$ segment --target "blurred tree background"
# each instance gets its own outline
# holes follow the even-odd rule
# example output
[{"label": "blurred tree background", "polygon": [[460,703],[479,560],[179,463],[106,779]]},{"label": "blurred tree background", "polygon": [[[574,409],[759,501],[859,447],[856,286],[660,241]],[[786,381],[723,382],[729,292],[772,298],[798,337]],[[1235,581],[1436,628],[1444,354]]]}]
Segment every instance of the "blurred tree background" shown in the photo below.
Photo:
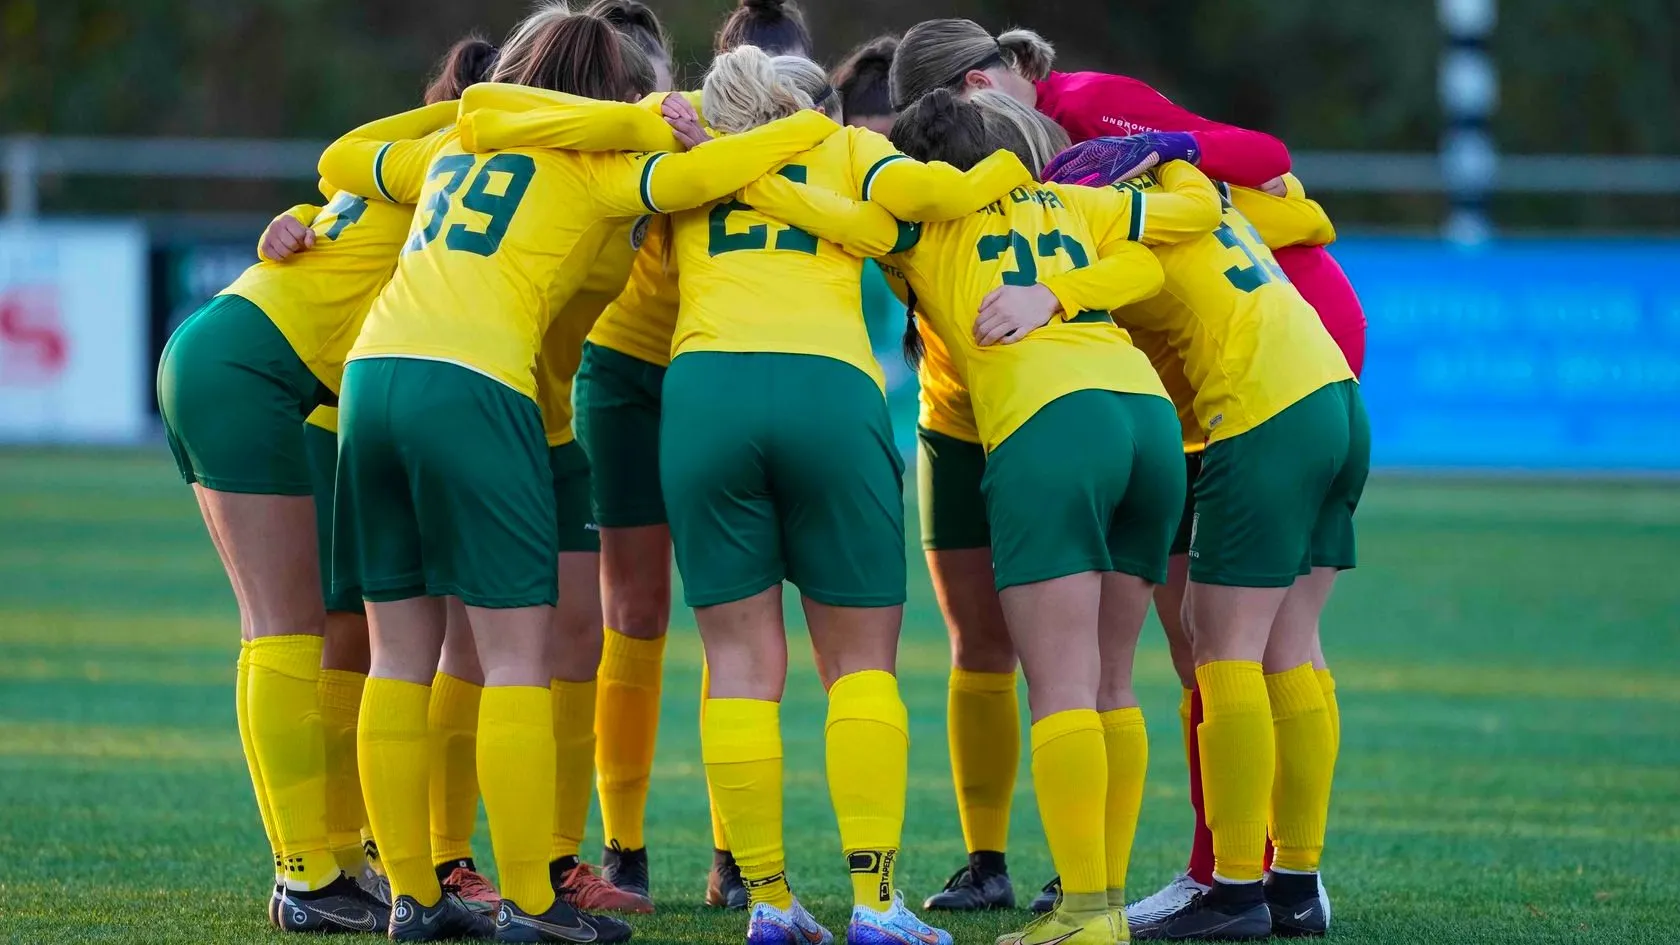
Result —
[{"label": "blurred tree background", "polygon": [[[324,140],[364,120],[413,106],[436,56],[453,40],[472,31],[499,38],[531,5],[524,0],[0,0],[0,133],[294,137]],[[1435,70],[1441,42],[1433,0],[805,0],[821,59],[832,64],[859,40],[936,15],[972,17],[991,29],[1029,25],[1057,44],[1061,68],[1118,71],[1145,79],[1192,111],[1278,134],[1294,149],[1433,151],[1441,129]],[[1675,0],[1504,0],[1493,46],[1502,85],[1495,137],[1506,152],[1680,154],[1680,7]],[[290,201],[271,185],[219,185],[206,191],[110,180],[93,186],[49,186],[47,209],[97,209],[114,201],[132,210],[133,188],[182,209],[258,209]],[[1557,207],[1564,201],[1502,198],[1495,209],[1504,221],[1609,226],[1673,221],[1673,203],[1653,212],[1650,201],[1597,201],[1595,207]],[[674,34],[686,79],[696,83],[708,59],[711,35],[733,0],[650,0]],[[1436,220],[1436,200],[1338,197],[1337,217],[1404,224]]]}]

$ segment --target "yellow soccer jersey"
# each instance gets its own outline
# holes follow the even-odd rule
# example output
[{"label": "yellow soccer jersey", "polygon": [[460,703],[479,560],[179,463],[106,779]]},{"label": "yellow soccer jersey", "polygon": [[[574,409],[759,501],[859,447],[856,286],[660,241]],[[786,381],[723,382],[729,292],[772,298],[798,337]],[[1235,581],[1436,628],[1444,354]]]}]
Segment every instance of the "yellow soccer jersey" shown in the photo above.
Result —
[{"label": "yellow soccer jersey", "polygon": [[338,408],[329,406],[317,406],[306,418],[305,423],[335,434],[338,432]]},{"label": "yellow soccer jersey", "polygon": [[[1163,279],[1149,253],[1135,242],[1191,239],[1207,233],[1219,220],[1220,200],[1212,184],[1189,164],[1174,162],[1163,170],[1169,185],[1151,196],[1048,184],[1016,188],[1003,199],[963,219],[924,227],[914,247],[894,254],[882,269],[909,284],[916,297],[916,309],[942,343],[954,373],[969,393],[979,438],[989,452],[1047,403],[1075,390],[1102,389],[1168,396],[1147,359],[1109,317],[1106,310],[1155,294]],[[823,192],[820,187],[765,187],[763,203],[767,211],[836,236],[856,252],[873,255],[890,249],[891,220],[881,209]],[[1016,343],[980,347],[971,330],[984,297],[998,285],[1029,285],[1042,282],[1061,302],[1063,314]],[[962,412],[951,403],[956,392],[936,366],[931,377],[945,393],[943,406],[959,419]]]},{"label": "yellow soccer jersey", "polygon": [[1328,215],[1318,203],[1307,198],[1303,186],[1293,174],[1285,174],[1283,178],[1287,193],[1281,198],[1255,189],[1220,185],[1222,193],[1240,214],[1252,224],[1268,248],[1276,249],[1292,246],[1325,246],[1335,241],[1336,234]]},{"label": "yellow soccer jersey", "polygon": [[[1289,281],[1249,222],[1234,209],[1225,205],[1219,226],[1208,236],[1155,248],[1167,281],[1161,293],[1115,313],[1117,320],[1151,342],[1172,347],[1182,361],[1185,378],[1195,392],[1194,411],[1207,442],[1216,442],[1246,432],[1322,386],[1354,376],[1315,312]],[[1162,181],[1149,175],[1114,186],[1119,193],[1146,197],[1162,190]]]},{"label": "yellow soccer jersey", "polygon": [[[862,314],[861,259],[837,245],[766,216],[739,198],[673,216],[680,308],[671,356],[690,351],[766,351],[827,356],[854,365],[884,387],[884,379],[872,352]],[[971,210],[1004,193],[1024,170],[1012,155],[965,174],[948,167],[909,162],[878,134],[850,126],[779,170],[781,178],[861,200],[918,173],[938,177],[934,194],[918,193],[908,207],[919,214]],[[895,232],[907,239],[914,236],[914,227],[895,225]],[[902,162],[906,173],[883,176],[886,170]],[[749,186],[741,197],[750,202],[756,190]]]},{"label": "yellow soccer jersey", "polygon": [[413,214],[413,207],[369,200],[341,191],[323,208],[302,205],[287,212],[315,232],[315,246],[282,262],[261,261],[252,266],[221,293],[247,299],[265,312],[313,374],[336,395],[340,387],[345,357],[358,335],[369,308],[391,277]]},{"label": "yellow soccer jersey", "polygon": [[624,292],[634,259],[638,259],[637,245],[657,217],[647,215],[632,221],[623,221],[609,233],[601,250],[576,294],[563,306],[545,334],[537,363],[538,402],[543,414],[545,431],[550,447],[573,441],[575,435],[572,426],[572,388],[581,360],[583,343],[606,308]]},{"label": "yellow soccer jersey", "polygon": [[419,140],[390,140],[381,122],[358,129],[330,147],[321,160],[322,176],[338,187],[395,202],[414,201],[418,208],[394,278],[374,304],[350,358],[403,356],[446,360],[481,372],[535,399],[537,392],[534,361],[556,312],[573,298],[614,230],[643,214],[693,207],[733,191],[839,130],[826,116],[806,111],[749,133],[714,141],[683,154],[516,149],[479,154],[465,152],[456,127]]},{"label": "yellow soccer jersey", "polygon": [[669,365],[680,303],[675,256],[672,251],[672,220],[664,216],[652,218],[644,243],[633,261],[629,279],[622,293],[603,312],[587,338],[590,342],[655,365]]},{"label": "yellow soccer jersey", "polygon": [[923,345],[922,359],[918,368],[919,396],[918,424],[926,429],[970,443],[980,443],[981,439],[970,394],[938,333],[927,326],[926,318],[917,318],[917,329]]},{"label": "yellow soccer jersey", "polygon": [[[650,215],[625,223],[610,235],[581,289],[555,320],[545,337],[538,365],[539,397],[551,446],[572,440],[571,392],[584,337],[656,364],[668,364],[671,334],[676,320],[677,295],[674,277],[665,272],[667,217]],[[592,100],[556,92],[507,84],[485,83],[470,87],[463,97],[463,144],[470,150],[495,150],[520,147],[552,147],[585,150],[601,149],[615,137],[633,142],[636,150],[674,150],[680,147],[668,125],[657,115],[664,93],[651,94],[636,106]],[[699,93],[684,93],[698,109]],[[623,296],[625,304],[612,305]]]}]

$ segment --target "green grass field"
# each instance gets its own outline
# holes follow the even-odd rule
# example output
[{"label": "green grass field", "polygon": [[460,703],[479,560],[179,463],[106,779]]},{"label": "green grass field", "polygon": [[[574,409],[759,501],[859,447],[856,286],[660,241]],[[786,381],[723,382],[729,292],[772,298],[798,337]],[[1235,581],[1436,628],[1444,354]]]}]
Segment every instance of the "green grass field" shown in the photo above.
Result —
[{"label": "green grass field", "polygon": [[[1325,865],[1336,908],[1333,938],[1342,943],[1674,942],[1680,870],[1680,487],[1670,484],[1473,483],[1378,480],[1360,514],[1363,568],[1345,581],[1326,618],[1326,646],[1338,676],[1345,731]],[[269,865],[234,727],[231,689],[238,628],[233,600],[190,497],[162,450],[130,453],[0,451],[0,940],[11,942],[235,942],[273,939],[262,918]],[[672,629],[664,721],[649,815],[658,914],[637,927],[641,942],[739,942],[744,921],[699,906],[710,838],[697,741],[698,643],[685,613]],[[913,727],[911,799],[900,878],[912,898],[932,892],[963,859],[943,735],[947,646],[924,579],[914,569],[901,666]],[[804,899],[824,921],[841,923],[847,887],[821,765],[822,694],[807,659],[793,670],[784,716],[789,870]],[[1141,693],[1155,750],[1132,877],[1134,892],[1148,892],[1182,866],[1190,825],[1173,679],[1155,628],[1140,657]],[[1050,870],[1024,768],[1010,853],[1018,891],[1025,899]],[[959,943],[989,942],[1016,914],[950,922]]]}]

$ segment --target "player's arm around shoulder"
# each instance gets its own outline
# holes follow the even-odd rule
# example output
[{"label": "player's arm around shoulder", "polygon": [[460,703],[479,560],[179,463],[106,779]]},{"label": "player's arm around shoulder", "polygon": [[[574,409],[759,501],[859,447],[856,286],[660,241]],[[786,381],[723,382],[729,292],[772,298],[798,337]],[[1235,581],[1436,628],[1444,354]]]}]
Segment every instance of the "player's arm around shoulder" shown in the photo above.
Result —
[{"label": "player's arm around shoulder", "polygon": [[450,100],[377,120],[356,128],[328,146],[321,156],[318,167],[319,175],[333,187],[363,197],[397,203],[417,202],[431,160],[453,136],[453,128],[459,109],[459,102]]}]

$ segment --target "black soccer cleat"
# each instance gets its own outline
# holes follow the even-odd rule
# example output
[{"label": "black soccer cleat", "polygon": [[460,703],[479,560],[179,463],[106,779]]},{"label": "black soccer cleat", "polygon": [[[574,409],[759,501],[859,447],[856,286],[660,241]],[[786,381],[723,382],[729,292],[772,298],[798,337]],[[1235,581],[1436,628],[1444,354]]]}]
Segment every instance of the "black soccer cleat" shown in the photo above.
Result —
[{"label": "black soccer cleat", "polygon": [[927,898],[922,906],[928,910],[961,911],[977,911],[991,909],[1014,909],[1015,896],[1002,853],[982,851],[969,854],[969,863],[950,878],[941,891]]},{"label": "black soccer cleat", "polygon": [[710,907],[745,911],[749,906],[749,895],[737,864],[729,851],[714,850],[714,861],[708,876],[705,904]]},{"label": "black soccer cleat", "polygon": [[391,914],[386,906],[367,893],[350,878],[342,874],[323,889],[307,892],[283,891],[277,908],[279,929],[288,932],[331,933],[373,933],[385,928]]},{"label": "black soccer cleat", "polygon": [[622,849],[615,841],[603,849],[602,871],[606,881],[619,889],[648,899],[650,884],[648,853],[645,847],[633,850]]},{"label": "black soccer cleat", "polygon": [[1029,908],[1033,913],[1042,914],[1048,913],[1054,910],[1060,900],[1062,891],[1061,880],[1059,876],[1055,876],[1042,887],[1040,891],[1031,902]]},{"label": "black soccer cleat", "polygon": [[495,919],[495,942],[502,943],[616,943],[629,941],[632,931],[628,923],[614,917],[581,912],[557,897],[551,907],[539,916],[526,913],[506,898],[502,900]]},{"label": "black soccer cleat", "polygon": [[267,904],[267,917],[271,926],[280,927],[279,911],[283,896],[283,886],[277,883],[273,888]]},{"label": "black soccer cleat", "polygon": [[1133,940],[1248,940],[1269,938],[1273,931],[1266,895],[1260,883],[1226,883],[1217,880],[1208,892],[1195,895],[1183,908],[1155,923],[1131,927]]},{"label": "black soccer cleat", "polygon": [[1270,912],[1273,933],[1280,937],[1324,936],[1329,925],[1328,902],[1316,873],[1282,873],[1275,870],[1269,872],[1264,883],[1264,897]]},{"label": "black soccer cleat", "polygon": [[412,896],[398,895],[391,910],[389,926],[389,938],[394,941],[411,942],[425,942],[460,939],[488,940],[495,936],[495,923],[489,915],[473,911],[452,888],[444,888],[439,902],[429,907],[421,906]]}]

